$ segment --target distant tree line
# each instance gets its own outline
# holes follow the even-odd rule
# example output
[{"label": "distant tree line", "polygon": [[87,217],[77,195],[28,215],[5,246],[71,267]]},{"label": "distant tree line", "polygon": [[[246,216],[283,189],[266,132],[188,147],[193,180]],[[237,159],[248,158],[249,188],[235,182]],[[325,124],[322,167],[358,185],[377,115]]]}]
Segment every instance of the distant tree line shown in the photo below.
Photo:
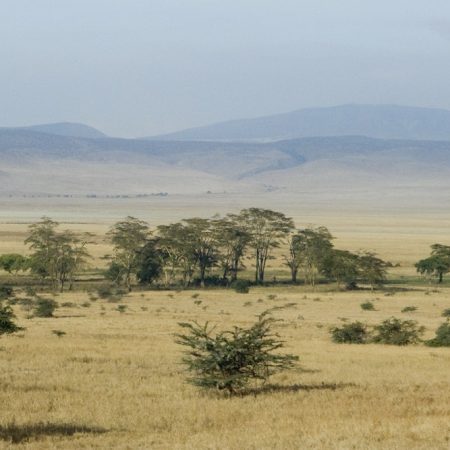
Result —
[{"label": "distant tree line", "polygon": [[[299,277],[313,288],[320,281],[336,282],[340,288],[354,289],[360,284],[368,285],[373,289],[385,282],[388,268],[392,266],[372,252],[365,251],[353,252],[333,247],[334,238],[325,226],[296,228],[293,220],[282,213],[267,209],[247,208],[236,214],[228,214],[223,217],[215,216],[211,218],[191,218],[167,225],[159,225],[152,231],[148,223],[133,217],[128,217],[114,224],[107,233],[107,239],[112,245],[112,254],[105,255],[108,265],[105,275],[108,279],[131,290],[134,284],[158,284],[165,287],[180,286],[233,285],[250,260],[254,271],[253,281],[256,285],[266,282],[266,269],[269,261],[278,257],[289,270],[291,282],[297,284]],[[29,234],[25,242],[30,248],[30,257],[17,254],[0,255],[0,267],[12,274],[27,270],[47,281],[61,291],[73,285],[76,275],[86,268],[91,257],[87,249],[92,240],[92,235],[86,233],[82,235],[61,229],[58,223],[46,217],[29,227]],[[435,244],[429,257],[418,262],[416,266],[418,272],[442,283],[444,275],[450,271],[450,246]]]}]

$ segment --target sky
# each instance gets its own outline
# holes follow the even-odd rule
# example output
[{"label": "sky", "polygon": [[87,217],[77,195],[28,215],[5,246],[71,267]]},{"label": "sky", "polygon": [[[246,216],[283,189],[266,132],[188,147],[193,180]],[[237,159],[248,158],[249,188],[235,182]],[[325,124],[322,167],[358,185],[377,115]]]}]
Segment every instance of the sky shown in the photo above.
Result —
[{"label": "sky", "polygon": [[154,135],[231,119],[262,116],[304,108],[352,103],[389,104],[450,108],[450,2],[445,0],[88,0],[0,0],[0,126],[16,126],[65,121],[87,123],[112,136],[134,137]]}]

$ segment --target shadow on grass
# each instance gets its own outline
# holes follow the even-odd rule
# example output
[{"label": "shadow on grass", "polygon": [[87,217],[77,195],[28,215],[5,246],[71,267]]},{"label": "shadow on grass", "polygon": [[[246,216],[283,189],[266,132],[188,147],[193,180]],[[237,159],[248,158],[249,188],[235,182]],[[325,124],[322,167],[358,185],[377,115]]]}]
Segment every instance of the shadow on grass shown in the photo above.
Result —
[{"label": "shadow on grass", "polygon": [[93,427],[81,425],[62,423],[39,423],[35,424],[26,424],[22,425],[12,424],[0,426],[0,440],[2,440],[15,444],[28,441],[32,439],[38,439],[45,436],[72,436],[77,433],[88,433],[99,434],[106,433],[108,430],[98,427]]},{"label": "shadow on grass", "polygon": [[322,383],[318,384],[294,384],[290,385],[268,384],[253,389],[251,388],[244,391],[242,393],[243,396],[252,395],[259,395],[277,393],[293,393],[302,391],[307,392],[317,390],[329,390],[333,391],[352,387],[356,387],[357,385],[353,383]]}]

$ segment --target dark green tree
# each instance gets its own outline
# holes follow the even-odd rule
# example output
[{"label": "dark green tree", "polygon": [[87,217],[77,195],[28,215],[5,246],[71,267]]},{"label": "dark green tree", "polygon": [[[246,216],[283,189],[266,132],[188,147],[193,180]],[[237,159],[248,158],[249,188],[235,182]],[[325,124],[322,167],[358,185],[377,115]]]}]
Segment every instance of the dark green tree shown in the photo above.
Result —
[{"label": "dark green tree", "polygon": [[16,317],[11,307],[9,306],[2,306],[0,303],[0,335],[5,334],[11,334],[19,331],[24,329],[15,324],[14,320]]},{"label": "dark green tree", "polygon": [[0,256],[0,268],[11,274],[13,271],[16,275],[20,271],[26,271],[29,267],[28,260],[25,256],[18,254],[13,253],[11,254],[4,254]]},{"label": "dark green tree", "polygon": [[158,239],[149,239],[139,253],[137,274],[136,275],[139,282],[143,284],[149,284],[158,279],[161,273],[162,261],[161,252],[158,247]]},{"label": "dark green tree", "polygon": [[415,264],[416,269],[418,273],[432,277],[436,277],[439,283],[443,283],[443,278],[446,273],[450,272],[450,246],[439,244],[435,244],[431,246],[432,250],[430,257],[421,260]]}]

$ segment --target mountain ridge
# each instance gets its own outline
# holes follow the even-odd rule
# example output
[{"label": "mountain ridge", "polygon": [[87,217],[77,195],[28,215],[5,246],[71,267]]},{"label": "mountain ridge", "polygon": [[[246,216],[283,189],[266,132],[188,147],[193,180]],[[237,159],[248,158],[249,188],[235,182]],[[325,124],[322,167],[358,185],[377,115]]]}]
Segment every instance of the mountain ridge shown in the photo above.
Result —
[{"label": "mountain ridge", "polygon": [[305,137],[343,136],[356,135],[387,139],[446,140],[450,140],[450,110],[435,108],[430,108],[394,105],[346,104],[329,107],[306,108],[284,113],[245,119],[237,119],[214,123],[209,125],[182,130],[171,133],[142,138],[144,139],[220,141],[236,141],[253,142],[275,141]]}]

